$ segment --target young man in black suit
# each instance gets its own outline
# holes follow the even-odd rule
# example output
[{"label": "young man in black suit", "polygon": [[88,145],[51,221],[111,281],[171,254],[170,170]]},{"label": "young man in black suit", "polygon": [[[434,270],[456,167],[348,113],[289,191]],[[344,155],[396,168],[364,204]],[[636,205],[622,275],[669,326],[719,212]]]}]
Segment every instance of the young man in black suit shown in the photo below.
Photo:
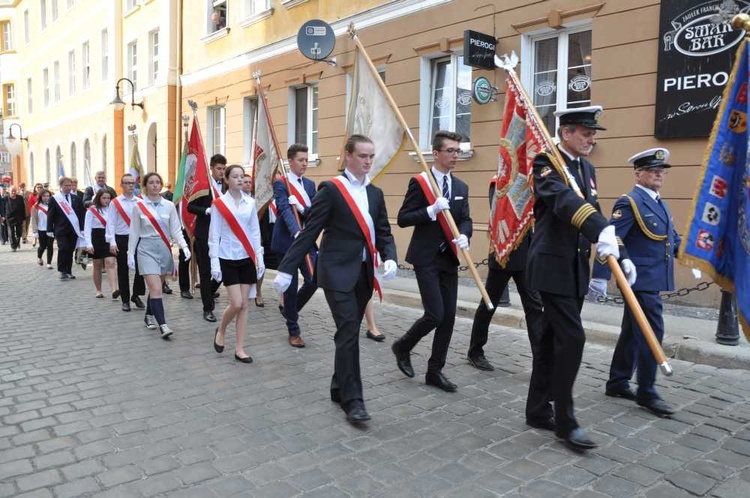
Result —
[{"label": "young man in black suit", "polygon": [[[422,338],[434,329],[433,347],[425,379],[427,385],[433,385],[447,392],[454,392],[458,389],[442,372],[446,359],[455,320],[458,280],[459,250],[469,248],[469,239],[472,234],[472,220],[470,216],[468,186],[452,174],[460,152],[461,134],[438,130],[432,142],[434,161],[432,173],[441,191],[440,196],[435,196],[430,187],[425,172],[411,179],[401,208],[398,214],[398,226],[403,227],[413,226],[414,230],[405,260],[413,265],[425,312],[402,337],[393,343],[392,350],[396,357],[398,368],[408,377],[415,376],[410,359],[410,352]],[[451,213],[461,234],[454,240],[441,211],[448,209]]]},{"label": "young man in black suit", "polygon": [[85,212],[81,198],[73,191],[73,181],[66,176],[60,179],[60,192],[50,198],[48,211],[47,226],[47,234],[57,239],[58,250],[57,257],[57,265],[61,280],[67,280],[76,278],[72,274],[73,256],[77,241],[81,233]]},{"label": "young man in black suit", "polygon": [[223,191],[222,184],[227,163],[226,158],[220,154],[216,154],[210,158],[210,170],[211,174],[209,178],[210,188],[214,190],[214,195],[208,194],[193,200],[188,203],[187,211],[196,215],[195,229],[193,246],[199,274],[200,291],[203,308],[203,317],[206,321],[213,322],[217,321],[213,311],[215,307],[214,295],[221,284],[212,279],[211,275],[208,242],[208,232],[210,221],[211,205],[214,198],[220,196]]},{"label": "young man in black suit", "polygon": [[296,271],[323,230],[317,263],[317,284],[323,289],[337,329],[334,338],[336,348],[334,372],[330,389],[332,401],[340,403],[350,423],[360,423],[371,419],[364,406],[359,359],[359,330],[366,306],[376,288],[374,259],[379,254],[381,260],[385,261],[383,279],[395,277],[397,269],[397,253],[391,232],[382,190],[370,184],[368,176],[374,155],[374,145],[370,139],[361,135],[351,135],[345,146],[346,167],[342,175],[322,183],[312,202],[304,228],[300,231],[279,265],[278,274],[274,282],[276,292],[283,293],[292,282],[292,273]]}]

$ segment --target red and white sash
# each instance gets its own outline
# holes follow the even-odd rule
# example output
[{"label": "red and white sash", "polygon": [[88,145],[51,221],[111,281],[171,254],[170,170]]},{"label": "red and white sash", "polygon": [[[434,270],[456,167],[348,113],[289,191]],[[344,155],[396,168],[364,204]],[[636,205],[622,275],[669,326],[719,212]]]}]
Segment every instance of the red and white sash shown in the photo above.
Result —
[{"label": "red and white sash", "polygon": [[103,226],[106,227],[107,223],[106,220],[101,214],[98,209],[97,209],[93,206],[91,206],[87,209],[95,216],[96,216]]},{"label": "red and white sash", "polygon": [[48,212],[48,208],[41,204],[35,204],[34,207],[46,215]]},{"label": "red and white sash", "polygon": [[275,200],[276,199],[272,199],[268,206],[270,211],[269,218],[269,223],[273,224],[274,223],[275,223],[278,215],[278,211]]},{"label": "red and white sash", "polygon": [[340,177],[335,177],[330,180],[332,184],[336,186],[349,207],[359,226],[365,238],[368,250],[371,254],[373,265],[373,273],[374,277],[373,282],[374,288],[377,292],[380,300],[382,303],[382,289],[379,281],[379,277],[376,271],[379,265],[380,258],[376,248],[374,238],[371,233],[364,216],[356,202],[355,202],[348,189]]},{"label": "red and white sash", "polygon": [[217,198],[212,202],[222,216],[234,234],[238,239],[255,265],[257,271],[257,261],[255,252],[249,239],[248,235],[243,226],[239,222],[234,214],[225,203],[223,199]]},{"label": "red and white sash", "polygon": [[[440,225],[447,243],[455,256],[458,257],[457,247],[451,242],[454,238],[450,226],[444,213],[442,211],[437,214],[437,219]],[[427,200],[430,205],[434,204],[436,197],[429,183],[426,172],[422,172],[414,177],[420,186]]]},{"label": "red and white sash", "polygon": [[123,207],[118,198],[114,198],[111,203],[117,210],[121,217],[126,223],[129,228],[131,224],[131,220],[130,218],[125,211]]},{"label": "red and white sash", "polygon": [[137,206],[146,217],[157,232],[158,233],[170,252],[171,252],[171,244],[161,224],[147,206],[145,202],[138,202]]},{"label": "red and white sash", "polygon": [[[83,238],[82,234],[80,230],[80,223],[73,209],[70,204],[65,198],[63,194],[58,192],[54,197],[58,204],[70,223],[79,239]],[[77,195],[72,193],[68,195]]]},{"label": "red and white sash", "polygon": [[289,181],[287,177],[281,177],[291,195],[295,197],[303,207],[309,207],[311,203],[309,197],[303,187],[301,188],[292,181]]}]

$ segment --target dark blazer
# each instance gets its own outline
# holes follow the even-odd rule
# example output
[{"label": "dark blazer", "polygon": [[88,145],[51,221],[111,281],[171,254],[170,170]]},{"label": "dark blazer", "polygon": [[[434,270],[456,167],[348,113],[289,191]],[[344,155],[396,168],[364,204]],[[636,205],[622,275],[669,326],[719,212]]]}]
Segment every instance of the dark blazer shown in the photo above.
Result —
[{"label": "dark blazer", "polygon": [[[294,241],[279,265],[279,271],[290,274],[296,272],[305,256],[323,231],[317,263],[317,285],[326,290],[349,292],[356,286],[362,267],[362,254],[367,242],[351,210],[336,186],[327,181],[321,183],[318,191],[313,200],[305,226],[299,235]],[[390,260],[397,261],[397,252],[391,231],[382,190],[370,183],[367,188],[369,212],[373,220],[376,238],[375,245],[383,261]]]},{"label": "dark blazer", "polygon": [[[54,196],[51,196],[49,201],[47,223],[47,232],[53,232],[55,237],[68,236],[74,236],[76,233],[68,218],[62,210]],[[74,191],[71,191],[70,199],[71,205],[79,221],[79,230],[83,229],[85,210],[81,198],[76,195]]]},{"label": "dark blazer", "polygon": [[[83,198],[83,203],[84,207],[88,207],[93,203],[93,199],[95,196],[96,192],[94,192],[94,190],[93,186],[88,186],[85,190]],[[106,183],[103,188],[107,187]]]},{"label": "dark blazer", "polygon": [[[403,203],[399,211],[397,221],[400,228],[413,226],[414,230],[406,256],[406,261],[416,266],[430,265],[440,253],[440,243],[452,244],[451,240],[447,240],[437,219],[433,221],[429,216],[426,209],[430,204],[424,194],[416,178],[411,178]],[[451,173],[452,178],[451,199],[449,199],[450,211],[457,225],[459,232],[471,239],[473,228],[469,206],[468,185]],[[453,254],[452,250],[447,248],[456,265],[460,262]]]},{"label": "dark blazer", "polygon": [[[636,187],[628,193],[618,198],[613,208],[613,213],[610,223],[615,226],[616,235],[625,243],[620,249],[622,259],[629,259],[636,265],[637,278],[632,291],[674,291],[674,261],[681,243],[681,236],[676,232],[670,210],[663,199],[660,204],[649,196],[643,189]],[[607,279],[611,278],[611,271],[607,265],[597,259],[594,266],[594,277]]]},{"label": "dark blazer", "polygon": [[[206,209],[212,206],[213,199],[212,194],[208,193],[208,194],[198,198],[188,203],[187,211],[196,215],[196,219],[194,236],[197,238],[208,239],[208,233],[210,221],[210,215],[206,215]],[[224,182],[221,186],[222,193],[224,193]]]},{"label": "dark blazer", "polygon": [[[273,228],[273,233],[271,243],[271,251],[284,254],[291,245],[294,239],[294,234],[301,229],[294,215],[295,208],[289,204],[288,200],[289,194],[283,181],[280,179],[273,182],[273,191],[277,209],[277,220]],[[303,177],[303,186],[312,202],[316,193],[315,184],[312,180]],[[307,207],[304,212],[300,214],[300,221],[304,224],[311,207]]]},{"label": "dark blazer", "polygon": [[[581,159],[583,177],[579,183],[584,195],[583,199],[576,194],[560,166],[555,166],[545,152],[535,156],[533,167],[535,203],[534,207],[535,225],[527,262],[527,271],[530,287],[536,290],[569,297],[585,297],[590,277],[589,261],[591,252],[591,244],[597,242],[599,234],[609,224],[601,213],[597,196],[595,170],[592,164]],[[563,157],[569,168],[573,168],[564,152]]]},{"label": "dark blazer", "polygon": [[2,201],[5,205],[5,215],[9,223],[22,223],[28,215],[25,202],[22,195],[16,195],[15,199],[9,196]]}]

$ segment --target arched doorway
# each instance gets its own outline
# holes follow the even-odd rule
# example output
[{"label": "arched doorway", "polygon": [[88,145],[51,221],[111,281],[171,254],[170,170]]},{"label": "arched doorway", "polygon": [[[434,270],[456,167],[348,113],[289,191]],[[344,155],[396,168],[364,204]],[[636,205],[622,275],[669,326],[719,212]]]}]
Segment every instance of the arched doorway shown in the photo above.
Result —
[{"label": "arched doorway", "polygon": [[75,142],[72,142],[70,148],[70,162],[71,172],[70,174],[72,178],[77,178],[77,153],[76,146]]}]

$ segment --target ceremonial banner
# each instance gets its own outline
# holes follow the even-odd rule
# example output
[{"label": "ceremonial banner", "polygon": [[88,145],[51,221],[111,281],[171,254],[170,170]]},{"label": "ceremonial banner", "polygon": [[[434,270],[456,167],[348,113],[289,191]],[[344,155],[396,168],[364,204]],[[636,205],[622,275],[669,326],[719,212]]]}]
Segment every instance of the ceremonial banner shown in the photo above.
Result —
[{"label": "ceremonial banner", "polygon": [[279,162],[279,156],[271,119],[265,95],[262,86],[258,83],[258,122],[256,128],[256,134],[254,142],[253,165],[253,175],[255,198],[259,213],[273,198],[273,178]]},{"label": "ceremonial banner", "polygon": [[183,201],[190,202],[200,197],[211,194],[208,165],[198,123],[197,117],[194,117],[192,126],[188,142],[188,148],[185,163]]},{"label": "ceremonial banner", "polygon": [[143,169],[138,148],[137,140],[133,140],[133,145],[131,153],[130,167],[129,172],[133,177],[135,181],[135,195],[140,195],[141,189],[140,185],[143,177]]},{"label": "ceremonial banner", "polygon": [[743,40],[738,49],[734,67],[730,76],[705,154],[680,252],[679,257],[683,264],[699,268],[710,275],[723,289],[735,295],[740,321],[746,338],[750,339],[750,160],[748,154],[748,141],[749,137],[747,125],[748,101],[748,73],[750,52],[747,41]]},{"label": "ceremonial banner", "polygon": [[195,215],[187,211],[187,202],[185,198],[185,189],[186,185],[185,180],[187,166],[188,146],[187,135],[184,140],[183,148],[176,177],[173,198],[173,203],[175,204],[180,215],[183,227],[187,230],[190,236],[194,236],[195,223],[196,219]]},{"label": "ceremonial banner", "polygon": [[506,74],[506,96],[505,107],[501,129],[497,175],[493,180],[495,184],[495,193],[492,199],[489,226],[492,249],[499,263],[504,265],[511,253],[523,239],[527,231],[533,225],[533,212],[532,169],[534,157],[543,150],[544,136],[535,123],[520,90],[513,79]]},{"label": "ceremonial banner", "polygon": [[375,78],[380,78],[380,74],[373,74],[365,60],[365,56],[357,47],[354,74],[350,94],[350,98],[347,121],[347,137],[353,134],[360,134],[369,137],[373,142],[376,151],[369,177],[374,182],[389,168],[403,144],[406,137],[404,128],[399,121],[382,90]]}]

